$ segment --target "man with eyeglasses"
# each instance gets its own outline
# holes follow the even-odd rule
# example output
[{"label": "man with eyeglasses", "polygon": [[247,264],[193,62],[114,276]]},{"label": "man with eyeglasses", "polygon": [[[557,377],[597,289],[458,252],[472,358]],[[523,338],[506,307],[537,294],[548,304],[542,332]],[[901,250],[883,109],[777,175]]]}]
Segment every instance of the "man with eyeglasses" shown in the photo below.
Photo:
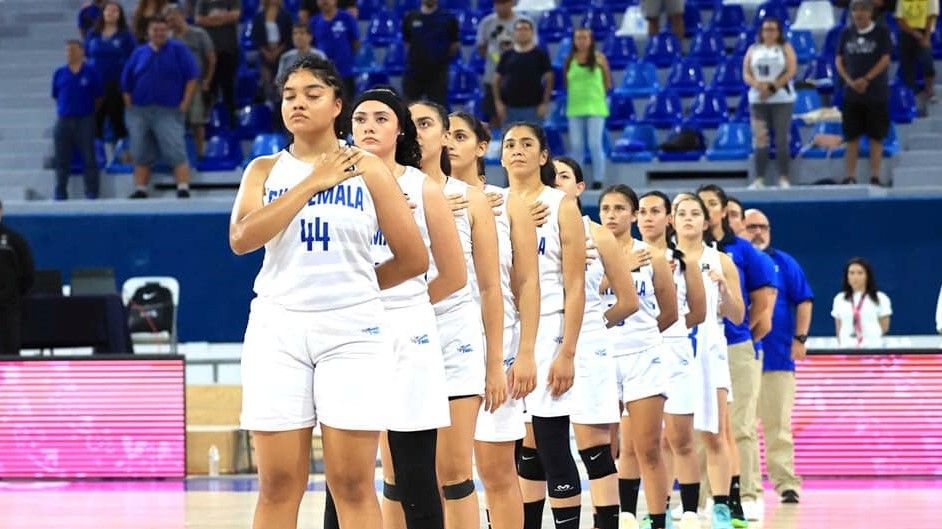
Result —
[{"label": "man with eyeglasses", "polygon": [[490,121],[496,114],[492,83],[493,77],[498,63],[503,52],[510,50],[513,46],[513,30],[517,21],[521,19],[529,19],[525,16],[514,12],[514,0],[494,0],[494,12],[486,16],[479,22],[476,40],[476,47],[479,54],[486,59],[485,70],[482,78],[484,95],[482,105],[485,114]]},{"label": "man with eyeglasses", "polygon": [[794,466],[794,445],[792,436],[791,419],[795,390],[795,361],[806,357],[806,347],[812,312],[813,294],[802,268],[792,256],[771,246],[771,229],[768,217],[757,209],[749,209],[744,213],[745,235],[755,247],[769,255],[775,264],[775,284],[778,293],[773,311],[772,329],[763,340],[763,372],[757,414],[762,423],[765,437],[766,460],[769,477],[783,503],[792,504],[799,502],[800,479],[796,476]]}]

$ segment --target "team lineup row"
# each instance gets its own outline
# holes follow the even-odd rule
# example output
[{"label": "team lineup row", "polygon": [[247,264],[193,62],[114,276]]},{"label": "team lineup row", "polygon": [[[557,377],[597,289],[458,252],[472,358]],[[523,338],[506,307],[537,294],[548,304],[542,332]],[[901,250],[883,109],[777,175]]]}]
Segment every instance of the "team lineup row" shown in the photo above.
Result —
[{"label": "team lineup row", "polygon": [[[265,248],[244,341],[242,427],[254,431],[261,488],[253,528],[295,527],[307,480],[312,426],[321,423],[328,496],[324,527],[479,528],[481,519],[471,470],[475,467],[484,485],[489,525],[497,529],[539,528],[547,493],[557,529],[580,527],[581,481],[569,443],[570,423],[589,479],[595,528],[636,527],[638,493],[643,478],[650,528],[663,529],[673,477],[681,483],[682,528],[696,528],[701,475],[693,440],[699,436],[705,450],[715,529],[745,522],[735,491],[739,460],[730,427],[731,380],[728,356],[752,334],[743,295],[768,281],[739,271],[754,249],[724,226],[725,193],[713,186],[671,198],[657,191],[640,196],[623,184],[604,190],[599,201],[601,225],[581,215],[582,170],[573,159],[551,158],[541,126],[522,122],[504,130],[501,160],[511,185],[506,189],[484,184],[482,167],[490,133],[476,118],[420,101],[407,106],[392,89],[374,88],[356,99],[349,124],[342,117],[342,83],[331,63],[315,58],[300,60],[282,76],[282,115],[294,141],[284,152],[255,160],[245,171],[230,223],[230,246],[238,255]],[[381,451],[385,484],[381,506],[372,490],[377,448]],[[763,304],[751,303],[752,326],[771,314]],[[336,140],[350,124],[355,148]],[[631,228],[636,221],[644,241],[632,239]]]}]

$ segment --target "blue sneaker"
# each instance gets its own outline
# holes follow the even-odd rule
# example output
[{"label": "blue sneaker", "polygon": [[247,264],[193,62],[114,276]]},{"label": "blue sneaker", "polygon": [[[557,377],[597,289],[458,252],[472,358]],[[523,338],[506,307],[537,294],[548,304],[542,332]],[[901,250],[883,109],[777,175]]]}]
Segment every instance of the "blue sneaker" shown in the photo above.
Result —
[{"label": "blue sneaker", "polygon": [[714,529],[732,529],[732,522],[730,510],[727,505],[715,504],[713,508],[713,516],[711,528]]},{"label": "blue sneaker", "polygon": [[639,527],[639,529],[652,529],[652,521],[649,515],[645,515],[640,522]]}]

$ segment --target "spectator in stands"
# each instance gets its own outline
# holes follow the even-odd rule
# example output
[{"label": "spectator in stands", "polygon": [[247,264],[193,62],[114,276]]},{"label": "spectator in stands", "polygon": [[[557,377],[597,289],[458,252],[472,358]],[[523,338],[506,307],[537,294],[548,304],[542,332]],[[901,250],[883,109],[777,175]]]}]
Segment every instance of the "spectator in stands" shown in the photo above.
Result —
[{"label": "spectator in stands", "polygon": [[167,7],[165,15],[169,26],[173,33],[173,37],[183,42],[193,55],[197,68],[199,80],[186,113],[186,121],[188,128],[192,131],[198,157],[203,155],[205,143],[205,133],[208,116],[206,101],[216,63],[216,55],[211,38],[205,30],[197,26],[188,24],[182,11],[175,5],[171,4]]},{"label": "spectator in stands", "polygon": [[936,316],[936,328],[938,333],[942,334],[942,288],[940,288],[939,296],[937,301]]},{"label": "spectator in stands", "polygon": [[239,48],[238,25],[241,14],[241,0],[198,0],[195,7],[196,16],[194,21],[210,34],[216,54],[216,65],[209,90],[211,100],[221,94],[222,101],[227,111],[227,116],[231,119],[236,108],[235,95],[235,84],[236,74],[239,64]]},{"label": "spectator in stands", "polygon": [[655,35],[660,31],[659,21],[662,12],[666,12],[672,31],[678,38],[682,40],[685,32],[684,23],[684,0],[641,0],[642,9],[644,16],[648,22],[648,32],[649,36]]},{"label": "spectator in stands", "polygon": [[859,150],[859,138],[865,134],[870,140],[870,158],[871,184],[880,185],[879,173],[883,150],[882,142],[888,132],[890,120],[888,107],[889,93],[887,70],[890,62],[892,44],[889,31],[883,24],[875,24],[872,19],[872,6],[869,0],[852,0],[850,5],[853,24],[848,25],[842,32],[836,54],[836,68],[844,82],[842,118],[844,135],[846,142],[846,176],[844,183],[851,184],[856,183],[856,168]]},{"label": "spectator in stands", "polygon": [[3,205],[0,201],[0,355],[18,355],[20,351],[20,331],[22,315],[22,299],[32,287],[35,273],[33,257],[29,245],[20,234],[2,223]]},{"label": "spectator in stands", "polygon": [[899,28],[899,65],[903,81],[916,93],[918,92],[916,84],[916,66],[921,66],[925,84],[925,95],[927,100],[934,101],[934,83],[935,71],[932,51],[931,36],[936,27],[936,23],[939,13],[939,0],[898,0],[895,14]]},{"label": "spectator in stands", "polygon": [[871,265],[864,258],[856,257],[850,260],[845,267],[842,290],[834,297],[831,314],[835,321],[836,333],[841,347],[850,348],[870,348],[883,346],[883,337],[889,330],[892,308],[890,300],[884,293],[878,290],[877,283]]},{"label": "spectator in stands", "polygon": [[525,17],[514,12],[514,0],[494,0],[494,12],[486,16],[479,22],[476,43],[478,53],[486,59],[484,73],[482,78],[483,86],[483,99],[482,104],[483,110],[488,119],[493,119],[496,115],[496,110],[494,104],[494,91],[492,82],[496,67],[502,54],[513,47],[513,29],[518,20]]},{"label": "spectator in stands", "polygon": [[545,117],[552,97],[554,75],[549,57],[546,51],[536,46],[534,26],[530,19],[521,18],[514,24],[514,48],[503,53],[497,67],[492,81],[497,119],[495,124],[521,122],[537,122]]},{"label": "spectator in stands", "polygon": [[605,119],[610,114],[605,94],[612,88],[612,77],[608,62],[604,54],[597,50],[592,30],[588,28],[579,28],[574,31],[572,39],[573,48],[566,60],[563,71],[568,94],[566,114],[569,122],[570,156],[578,161],[583,161],[586,145],[590,148],[592,171],[592,189],[600,189],[606,181],[606,159],[603,149],[603,136],[605,132]]},{"label": "spectator in stands", "polygon": [[357,20],[349,12],[338,10],[338,0],[316,0],[321,12],[312,18],[310,23],[311,33],[314,38],[314,45],[325,53],[336,66],[344,84],[344,96],[346,103],[353,97],[355,90],[355,82],[353,70],[354,55],[359,46],[360,35]]},{"label": "spectator in stands", "polygon": [[57,69],[52,80],[52,97],[56,100],[58,117],[54,130],[56,181],[54,195],[55,200],[64,200],[68,199],[67,188],[73,154],[76,149],[80,152],[84,167],[85,198],[94,199],[98,197],[99,185],[99,169],[96,159],[95,136],[95,113],[103,95],[102,81],[98,72],[85,62],[83,43],[78,40],[69,40],[66,44],[67,64]]},{"label": "spectator in stands", "polygon": [[91,29],[95,27],[102,15],[104,0],[91,0],[84,5],[79,11],[77,18],[79,31],[82,37],[85,38]]},{"label": "spectator in stands", "polygon": [[782,22],[774,17],[767,17],[762,22],[757,42],[749,47],[743,61],[743,77],[750,88],[748,94],[755,160],[755,179],[749,188],[763,188],[769,161],[769,149],[770,131],[775,137],[776,163],[778,170],[778,186],[785,188],[790,187],[789,175],[790,161],[789,139],[795,96],[792,80],[797,72],[797,59],[795,51],[785,37]]},{"label": "spectator in stands", "polygon": [[771,229],[769,219],[758,209],[749,209],[745,215],[746,235],[757,249],[766,253],[775,262],[775,284],[777,295],[773,311],[771,332],[763,338],[763,370],[758,405],[758,416],[763,425],[768,475],[783,503],[799,503],[800,480],[795,474],[791,418],[795,391],[795,361],[806,357],[806,345],[812,314],[813,294],[804,272],[796,260],[787,253],[771,247]]},{"label": "spectator in stands", "polygon": [[292,15],[282,7],[282,0],[263,0],[261,9],[253,19],[251,37],[259,51],[261,59],[260,63],[262,89],[266,100],[272,100],[275,93],[274,82],[281,56],[292,45]]},{"label": "spectator in stands", "polygon": [[[292,32],[292,39],[294,47],[286,51],[280,58],[277,72],[275,76],[276,80],[281,77],[282,73],[296,61],[307,56],[315,56],[326,60],[327,56],[319,49],[312,47],[311,42],[311,35],[308,24],[298,22],[293,25]],[[275,99],[280,100],[280,94],[277,94]],[[281,108],[277,104],[274,108]]]},{"label": "spectator in stands", "polygon": [[124,105],[120,85],[121,71],[136,46],[135,40],[128,27],[122,5],[115,1],[105,1],[102,8],[102,15],[85,39],[85,48],[88,61],[100,74],[104,88],[104,95],[102,104],[96,113],[96,134],[99,139],[104,139],[104,126],[106,117],[111,125],[111,132],[116,140],[128,137],[124,116]]},{"label": "spectator in stands", "polygon": [[406,98],[412,102],[424,98],[443,106],[447,106],[447,99],[449,68],[452,58],[458,54],[460,50],[458,21],[453,14],[439,8],[438,0],[422,0],[420,9],[411,11],[404,17],[402,25],[403,38],[407,48],[406,66],[403,78],[403,91]]},{"label": "spectator in stands", "polygon": [[168,0],[140,0],[133,12],[132,17],[132,27],[133,33],[139,44],[147,42],[148,38],[148,24],[150,19],[161,14],[168,4]]},{"label": "spectator in stands", "polygon": [[[301,0],[298,12],[298,22],[307,25],[311,22],[312,17],[320,13],[320,9],[318,6],[318,0]],[[358,18],[359,12],[356,0],[340,0],[337,2],[338,8],[346,11],[351,14],[354,18]]]},{"label": "spectator in stands", "polygon": [[136,189],[130,198],[147,198],[151,166],[157,159],[158,150],[163,160],[171,166],[177,186],[177,197],[189,198],[189,168],[185,138],[184,117],[196,92],[199,71],[193,55],[183,43],[169,38],[168,22],[161,16],[151,17],[148,27],[149,42],[136,48],[122,73],[122,88],[127,108],[127,124],[129,129],[130,149],[134,164],[134,177]]}]

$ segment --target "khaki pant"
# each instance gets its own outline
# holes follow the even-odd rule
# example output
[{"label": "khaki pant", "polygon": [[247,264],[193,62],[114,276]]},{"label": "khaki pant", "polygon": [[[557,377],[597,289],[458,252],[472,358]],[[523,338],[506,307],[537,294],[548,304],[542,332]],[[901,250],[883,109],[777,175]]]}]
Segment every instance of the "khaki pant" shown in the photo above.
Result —
[{"label": "khaki pant", "polygon": [[[794,448],[791,419],[796,386],[794,371],[769,371],[762,374],[761,388],[758,405],[758,416],[762,423],[765,441],[766,465],[770,479],[779,495],[786,490],[800,491],[800,479],[795,475],[794,460]],[[758,458],[755,469],[758,475]]]},{"label": "khaki pant", "polygon": [[752,340],[728,346],[733,398],[730,408],[731,422],[730,426],[739,452],[741,473],[740,486],[742,501],[757,499],[756,491],[761,489],[761,476],[758,471],[758,444],[756,420],[757,416],[757,407],[762,377],[762,361],[755,357],[755,349]]}]

